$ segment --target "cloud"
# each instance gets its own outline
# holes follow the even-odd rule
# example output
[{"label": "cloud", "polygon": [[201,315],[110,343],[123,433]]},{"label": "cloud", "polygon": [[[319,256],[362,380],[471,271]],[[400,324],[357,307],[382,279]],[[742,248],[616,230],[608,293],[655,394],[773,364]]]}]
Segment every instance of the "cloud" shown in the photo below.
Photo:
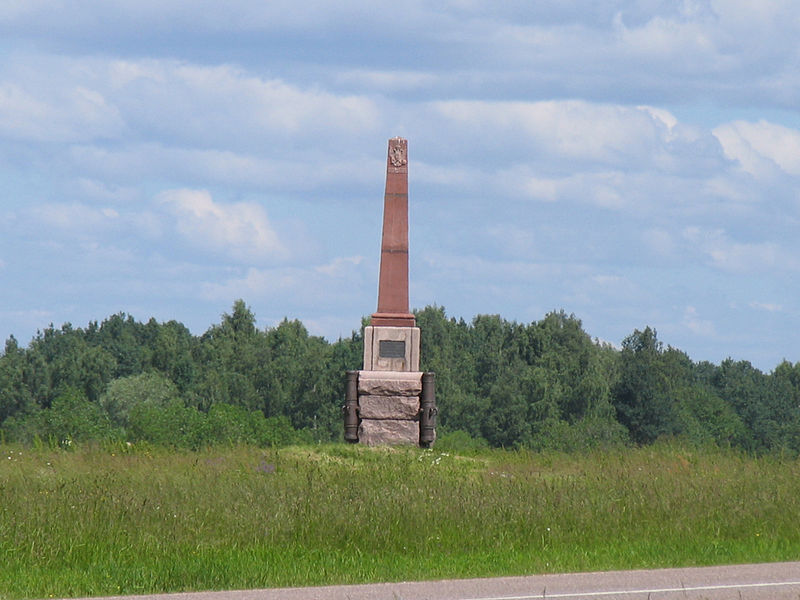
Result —
[{"label": "cloud", "polygon": [[642,234],[642,243],[648,248],[657,256],[663,258],[672,258],[676,250],[676,243],[671,233],[664,229],[654,228],[646,230]]},{"label": "cloud", "polygon": [[[709,93],[718,101],[766,102],[791,108],[796,105],[798,76],[787,60],[797,48],[798,17],[790,2],[705,1],[663,2],[618,0],[602,3],[586,0],[559,3],[489,2],[406,3],[401,10],[376,10],[374,4],[364,0],[341,3],[310,1],[302,4],[281,0],[264,3],[236,0],[220,5],[203,1],[198,5],[148,0],[116,0],[77,9],[69,3],[6,0],[0,10],[0,35],[13,39],[33,40],[62,54],[136,56],[161,54],[190,62],[224,62],[282,71],[282,76],[331,81],[334,87],[365,87],[380,93],[408,89],[456,90],[439,97],[542,97],[543,89],[551,97],[584,97],[633,103],[707,98]],[[414,51],[399,51],[395,40]],[[392,31],[390,39],[380,32]]]},{"label": "cloud", "polygon": [[345,70],[334,74],[334,80],[336,84],[348,87],[354,86],[358,88],[365,88],[384,93],[409,92],[430,87],[441,81],[441,75],[430,72],[420,71],[408,71],[365,69],[360,68]]},{"label": "cloud", "polygon": [[65,83],[62,87],[47,86],[43,89],[30,89],[16,82],[0,82],[0,136],[17,140],[44,141],[85,141],[97,138],[118,137],[126,128],[120,113],[101,93],[83,86]]},{"label": "cloud", "polygon": [[[208,149],[200,147],[178,147],[157,143],[144,143],[107,147],[92,145],[73,145],[66,154],[71,167],[92,179],[121,181],[108,186],[130,189],[145,179],[178,180],[199,186],[222,185],[226,188],[269,190],[305,191],[322,188],[330,190],[340,186],[364,186],[373,183],[375,173],[380,173],[385,162],[377,159],[362,160],[352,155],[332,156],[326,154],[324,148],[306,146],[307,154],[291,158],[283,157],[277,149],[268,149],[274,156],[220,149]],[[87,190],[91,195],[96,195],[98,190]]]},{"label": "cloud", "polygon": [[693,306],[686,306],[683,315],[683,325],[694,334],[706,337],[713,336],[715,335],[715,329],[714,324],[711,320],[699,318],[698,309]]},{"label": "cloud", "polygon": [[477,137],[507,142],[510,137],[528,149],[572,159],[589,160],[604,163],[618,163],[621,154],[632,155],[643,142],[649,144],[653,129],[651,124],[646,122],[640,111],[619,107],[597,105],[581,101],[509,102],[458,101],[443,101],[434,103],[434,110],[443,118]]},{"label": "cloud", "polygon": [[328,264],[322,265],[315,267],[315,270],[320,273],[332,277],[348,277],[353,271],[353,267],[361,264],[364,260],[362,256],[355,256],[351,257],[338,257]]},{"label": "cloud", "polygon": [[109,202],[115,205],[128,205],[133,204],[139,200],[139,194],[137,189],[132,186],[121,186],[114,183],[110,183],[86,177],[78,177],[71,186],[73,194],[82,198],[99,202]]},{"label": "cloud", "polygon": [[563,177],[555,178],[543,176],[531,165],[515,165],[501,171],[498,178],[502,192],[510,196],[519,196],[549,203],[559,201],[564,201],[591,204],[608,210],[619,210],[629,206],[634,196],[628,193],[635,179],[626,177],[625,173],[616,171],[582,172]]},{"label": "cloud", "polygon": [[709,259],[713,266],[722,270],[737,273],[762,272],[766,269],[781,271],[796,271],[800,267],[800,263],[790,253],[774,242],[737,242],[730,239],[723,229],[704,229],[695,226],[691,226],[684,229],[683,234],[684,239],[692,244]]},{"label": "cloud", "polygon": [[440,134],[443,123],[449,131],[448,138],[455,154],[469,160],[472,148],[479,144],[484,149],[475,156],[494,153],[515,165],[526,164],[572,174],[591,165],[592,172],[601,167],[628,172],[645,170],[666,173],[678,173],[719,167],[723,163],[721,150],[716,139],[701,130],[680,125],[676,117],[668,111],[647,106],[638,107],[573,100],[531,102],[475,101],[442,101],[430,103],[432,121],[438,121]]},{"label": "cloud", "polygon": [[31,209],[31,214],[36,221],[48,227],[76,233],[93,234],[101,230],[118,225],[120,215],[118,211],[112,208],[106,207],[99,208],[79,203],[49,203]]},{"label": "cloud", "polygon": [[[615,15],[613,23],[618,42],[625,50],[640,59],[646,58],[652,61],[663,61],[667,63],[680,62],[686,65],[683,59],[692,58],[696,64],[705,65],[718,58],[716,45],[712,37],[712,30],[708,26],[709,13],[702,15],[673,15],[665,16],[656,14],[638,26],[629,27],[625,23],[624,13],[620,12]],[[672,68],[677,65],[668,65]]]},{"label": "cloud", "polygon": [[152,136],[162,136],[205,144],[224,144],[230,148],[238,147],[237,141],[261,138],[265,144],[275,143],[273,137],[298,139],[311,136],[326,140],[329,136],[346,134],[373,129],[377,124],[377,110],[370,99],[349,94],[339,95],[313,88],[303,89],[276,78],[264,79],[229,65],[207,66],[160,60],[156,61],[116,61],[108,65],[107,81],[113,84],[119,106],[131,123]]},{"label": "cloud", "polygon": [[283,260],[288,257],[288,252],[270,223],[265,210],[258,204],[241,202],[230,204],[216,203],[207,190],[177,189],[162,192],[158,196],[158,201],[175,217],[176,231],[196,248],[205,248],[228,255],[238,261],[261,263],[265,261]]},{"label": "cloud", "polygon": [[790,176],[800,176],[800,131],[762,120],[757,122],[738,121],[724,124],[714,129],[714,133],[723,145],[726,156],[739,162],[744,170],[756,176],[768,176],[777,167]]},{"label": "cloud", "polygon": [[[353,327],[357,326],[358,316],[373,308],[370,301],[365,301],[360,306],[356,300],[372,297],[373,291],[365,289],[366,273],[372,266],[364,264],[362,257],[337,257],[326,263],[314,265],[270,267],[250,267],[242,274],[217,282],[208,282],[203,285],[204,298],[217,301],[228,301],[232,298],[242,297],[251,298],[255,301],[268,303],[272,310],[282,310],[286,314],[309,311],[325,313],[335,308],[339,313],[350,313],[354,315]],[[320,298],[324,298],[325,309],[321,309]]]},{"label": "cloud", "polygon": [[781,304],[770,302],[764,302],[754,301],[749,303],[749,307],[759,310],[768,312],[773,313],[783,312],[784,308]]},{"label": "cloud", "polygon": [[165,59],[111,60],[99,57],[79,58],[15,54],[0,71],[0,136],[40,142],[81,142],[125,139],[127,143],[166,139],[171,144],[188,144],[206,147],[247,148],[252,151],[272,147],[270,154],[286,154],[285,140],[315,139],[324,145],[339,136],[352,136],[378,127],[378,111],[372,99],[350,93],[338,94],[312,86],[304,88],[275,77],[264,78],[231,65],[210,66]]}]

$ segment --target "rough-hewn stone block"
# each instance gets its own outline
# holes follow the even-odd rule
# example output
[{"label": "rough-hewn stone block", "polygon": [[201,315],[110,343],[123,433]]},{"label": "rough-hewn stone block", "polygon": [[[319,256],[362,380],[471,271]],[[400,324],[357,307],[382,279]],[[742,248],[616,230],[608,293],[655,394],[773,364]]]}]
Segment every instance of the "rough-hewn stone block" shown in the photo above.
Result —
[{"label": "rough-hewn stone block", "polygon": [[389,396],[363,395],[358,398],[359,410],[359,414],[362,419],[389,419],[412,420],[418,417],[420,403],[418,396]]},{"label": "rough-hewn stone block", "polygon": [[363,371],[359,372],[358,383],[358,395],[399,396],[420,396],[422,389],[422,372],[374,371]]},{"label": "rough-hewn stone block", "polygon": [[359,429],[359,442],[368,446],[381,445],[397,445],[410,444],[417,445],[419,442],[419,426],[416,421],[406,420],[362,419]]}]

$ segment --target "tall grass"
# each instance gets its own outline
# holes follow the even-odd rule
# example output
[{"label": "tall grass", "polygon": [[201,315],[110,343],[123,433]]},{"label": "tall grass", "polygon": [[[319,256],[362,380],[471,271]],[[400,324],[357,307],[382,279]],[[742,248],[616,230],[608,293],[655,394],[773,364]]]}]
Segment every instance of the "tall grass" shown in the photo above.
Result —
[{"label": "tall grass", "polygon": [[671,446],[570,455],[484,451],[467,456],[411,449],[377,449],[332,445],[268,450],[243,447],[180,453],[124,446],[57,451],[0,446],[0,594],[1,598],[95,595],[399,580],[787,560],[800,557],[800,462],[713,451],[699,453]]}]

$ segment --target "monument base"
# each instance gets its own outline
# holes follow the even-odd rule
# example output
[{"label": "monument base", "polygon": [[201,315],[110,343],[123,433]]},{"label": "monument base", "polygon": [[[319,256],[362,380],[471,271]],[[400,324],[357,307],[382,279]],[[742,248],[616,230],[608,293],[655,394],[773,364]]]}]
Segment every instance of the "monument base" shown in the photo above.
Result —
[{"label": "monument base", "polygon": [[359,429],[359,442],[368,446],[391,445],[419,445],[419,425],[417,421],[399,420],[380,420],[362,419]]},{"label": "monument base", "polygon": [[382,371],[363,371],[358,372],[358,409],[360,420],[358,435],[359,442],[368,445],[420,445],[420,427],[419,423],[420,405],[420,396],[422,392],[422,372]]},{"label": "monument base", "polygon": [[363,363],[365,371],[399,371],[415,372],[419,371],[420,351],[420,330],[416,327],[383,326],[369,325],[364,328],[364,342]]}]

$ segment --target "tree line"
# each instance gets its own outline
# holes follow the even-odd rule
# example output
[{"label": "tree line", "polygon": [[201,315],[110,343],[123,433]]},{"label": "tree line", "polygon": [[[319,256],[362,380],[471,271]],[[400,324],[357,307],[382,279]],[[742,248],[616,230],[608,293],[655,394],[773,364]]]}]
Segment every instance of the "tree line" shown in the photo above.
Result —
[{"label": "tree line", "polygon": [[[273,328],[258,329],[253,311],[240,299],[219,322],[197,337],[179,322],[139,321],[120,313],[82,328],[51,326],[38,333],[26,348],[10,337],[0,358],[0,441],[70,445],[82,441],[148,442],[190,448],[216,443],[252,443],[262,445],[341,440],[344,372],[362,367],[362,332],[331,342],[310,334],[299,320],[285,320]],[[479,315],[470,322],[448,317],[442,307],[430,306],[415,313],[421,332],[421,370],[436,372],[439,436],[453,443],[494,447],[574,450],[626,444],[647,445],[661,438],[679,438],[693,444],[731,447],[754,453],[800,451],[800,363],[781,362],[771,373],[763,373],[746,361],[693,362],[683,351],[661,344],[654,329],[634,330],[618,348],[591,339],[575,316],[553,311],[539,321],[524,325],[493,315]]]}]

